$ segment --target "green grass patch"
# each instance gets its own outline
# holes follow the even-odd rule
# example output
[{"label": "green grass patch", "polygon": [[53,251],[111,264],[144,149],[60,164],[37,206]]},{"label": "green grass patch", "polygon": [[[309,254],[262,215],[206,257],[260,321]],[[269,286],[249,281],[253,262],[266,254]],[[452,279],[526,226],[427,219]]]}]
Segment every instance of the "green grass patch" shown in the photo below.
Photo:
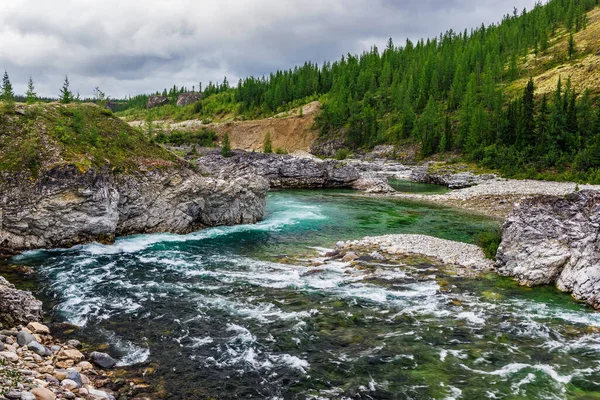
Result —
[{"label": "green grass patch", "polygon": [[141,164],[154,165],[164,165],[176,161],[174,156],[151,140],[140,131],[131,127],[115,116],[92,104],[72,104],[66,105],[50,104],[26,106],[19,103],[14,111],[0,111],[0,171],[18,172],[27,170],[36,178],[41,168],[48,168],[61,163],[68,163],[76,165],[83,170],[93,167],[108,166],[117,172],[138,169]]}]

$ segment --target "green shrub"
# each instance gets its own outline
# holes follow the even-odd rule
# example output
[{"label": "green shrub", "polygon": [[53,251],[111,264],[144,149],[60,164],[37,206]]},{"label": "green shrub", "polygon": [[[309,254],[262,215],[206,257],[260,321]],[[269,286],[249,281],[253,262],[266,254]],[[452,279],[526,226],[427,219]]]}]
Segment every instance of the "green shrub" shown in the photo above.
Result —
[{"label": "green shrub", "polygon": [[275,151],[276,154],[285,155],[285,154],[289,154],[287,150],[282,148],[276,148]]},{"label": "green shrub", "polygon": [[502,233],[500,227],[496,227],[496,228],[478,233],[475,237],[475,243],[480,247],[481,247],[486,257],[495,261],[498,248],[502,240]]},{"label": "green shrub", "polygon": [[335,158],[338,160],[345,160],[349,155],[349,150],[344,148],[345,149],[340,149],[336,151]]},{"label": "green shrub", "polygon": [[221,155],[224,157],[230,157],[234,154],[233,153],[231,149],[231,146],[229,137],[227,133],[223,136],[221,151]]},{"label": "green shrub", "polygon": [[270,132],[267,132],[265,138],[263,146],[263,152],[266,153],[272,153],[272,144],[270,134]]}]

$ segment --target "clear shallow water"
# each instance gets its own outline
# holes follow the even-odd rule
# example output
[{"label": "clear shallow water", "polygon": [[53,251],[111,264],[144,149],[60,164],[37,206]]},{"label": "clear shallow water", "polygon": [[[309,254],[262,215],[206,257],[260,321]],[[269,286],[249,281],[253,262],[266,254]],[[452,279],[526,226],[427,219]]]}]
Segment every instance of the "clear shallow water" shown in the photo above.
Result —
[{"label": "clear shallow water", "polygon": [[475,233],[494,222],[447,210],[388,200],[348,197],[346,192],[297,192],[270,193],[267,218],[258,225],[216,228],[184,236],[163,234],[122,238],[113,246],[92,244],[71,249],[28,253],[10,261],[36,268],[40,294],[54,299],[52,318],[84,326],[81,336],[94,341],[111,343],[111,352],[122,357],[122,364],[141,362],[159,364],[153,383],[174,398],[423,399],[536,398],[542,399],[597,398],[600,391],[600,315],[547,287],[533,290],[516,287],[511,281],[492,275],[477,279],[460,279],[418,259],[406,259],[403,265],[377,265],[352,270],[337,262],[317,267],[302,266],[301,257],[316,255],[315,247],[329,247],[337,240],[389,233],[422,233],[469,242]]},{"label": "clear shallow water", "polygon": [[399,192],[404,193],[434,194],[443,194],[448,192],[449,190],[447,187],[439,185],[430,184],[413,182],[405,180],[393,179],[388,179],[388,182],[392,188]]}]

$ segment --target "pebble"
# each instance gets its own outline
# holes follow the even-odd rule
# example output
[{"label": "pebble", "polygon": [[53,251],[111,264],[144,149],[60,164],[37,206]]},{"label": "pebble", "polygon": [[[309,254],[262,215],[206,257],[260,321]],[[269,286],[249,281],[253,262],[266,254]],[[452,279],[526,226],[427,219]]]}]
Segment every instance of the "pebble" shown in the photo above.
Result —
[{"label": "pebble", "polygon": [[67,345],[72,347],[77,348],[81,347],[81,342],[77,340],[73,339],[66,341],[66,343]]},{"label": "pebble", "polygon": [[59,358],[63,359],[72,360],[76,362],[82,361],[85,357],[84,356],[79,350],[73,349],[62,349],[57,355]]},{"label": "pebble", "polygon": [[47,326],[37,322],[30,322],[27,326],[27,327],[31,332],[39,334],[49,334],[50,332],[49,328]]},{"label": "pebble", "polygon": [[68,399],[75,399],[76,397],[76,395],[70,391],[64,391],[63,394],[63,398]]},{"label": "pebble", "polygon": [[34,341],[35,339],[32,334],[24,330],[21,330],[17,335],[17,342],[19,346],[25,346]]},{"label": "pebble", "polygon": [[32,393],[28,392],[23,392],[20,399],[23,400],[35,400],[35,396]]},{"label": "pebble", "polygon": [[81,386],[79,385],[74,381],[70,379],[66,379],[61,382],[61,386],[69,390],[74,390]]},{"label": "pebble", "polygon": [[76,369],[72,368],[68,368],[66,372],[66,380],[70,380],[74,381],[77,385],[77,387],[81,387],[83,383],[82,382],[82,377],[79,372]]},{"label": "pebble", "polygon": [[3,396],[7,398],[8,399],[20,399],[22,395],[22,392],[18,390],[11,390]]},{"label": "pebble", "polygon": [[90,357],[91,361],[98,366],[108,369],[114,367],[117,363],[115,359],[114,359],[109,355],[105,353],[99,352],[91,352]]},{"label": "pebble", "polygon": [[31,390],[31,392],[35,398],[35,400],[55,400],[56,396],[53,392],[46,388],[43,388],[39,387],[41,388],[36,388]]},{"label": "pebble", "polygon": [[0,357],[4,359],[8,360],[14,363],[18,362],[19,358],[17,354],[13,352],[7,351],[2,351],[4,352],[0,352]]},{"label": "pebble", "polygon": [[31,342],[27,345],[28,349],[40,356],[45,356],[46,354],[46,348],[42,345],[36,341],[32,341],[34,342]]},{"label": "pebble", "polygon": [[347,252],[342,259],[343,262],[350,262],[355,260],[359,258],[359,256],[354,252]]},{"label": "pebble", "polygon": [[81,361],[83,362],[78,363],[76,367],[78,367],[81,371],[85,371],[93,369],[93,365],[89,362],[85,361]]}]

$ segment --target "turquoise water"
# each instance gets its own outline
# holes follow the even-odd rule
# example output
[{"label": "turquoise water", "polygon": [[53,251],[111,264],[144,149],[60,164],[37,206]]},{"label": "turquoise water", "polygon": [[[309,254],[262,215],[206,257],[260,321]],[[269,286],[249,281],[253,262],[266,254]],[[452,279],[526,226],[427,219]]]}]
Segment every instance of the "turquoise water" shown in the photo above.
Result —
[{"label": "turquoise water", "polygon": [[388,179],[388,182],[392,188],[399,192],[404,193],[434,194],[443,194],[448,192],[449,190],[447,187],[439,185],[420,183],[403,180],[395,179]]},{"label": "turquoise water", "polygon": [[67,250],[29,252],[10,261],[35,268],[39,293],[55,305],[48,318],[82,326],[81,337],[96,343],[110,342],[109,353],[119,357],[121,365],[154,365],[157,371],[148,381],[169,398],[344,399],[442,399],[528,398],[537,399],[594,398],[600,389],[600,316],[551,288],[525,289],[493,274],[475,279],[460,278],[429,261],[413,258],[390,264],[365,264],[353,267],[337,262],[311,267],[304,258],[317,256],[320,248],[332,246],[338,240],[388,233],[422,233],[469,242],[478,231],[492,227],[496,222],[450,210],[397,201],[350,196],[346,191],[298,191],[270,193],[266,219],[257,225],[214,228],[183,236],[166,234],[125,237],[110,246],[92,244]]}]

